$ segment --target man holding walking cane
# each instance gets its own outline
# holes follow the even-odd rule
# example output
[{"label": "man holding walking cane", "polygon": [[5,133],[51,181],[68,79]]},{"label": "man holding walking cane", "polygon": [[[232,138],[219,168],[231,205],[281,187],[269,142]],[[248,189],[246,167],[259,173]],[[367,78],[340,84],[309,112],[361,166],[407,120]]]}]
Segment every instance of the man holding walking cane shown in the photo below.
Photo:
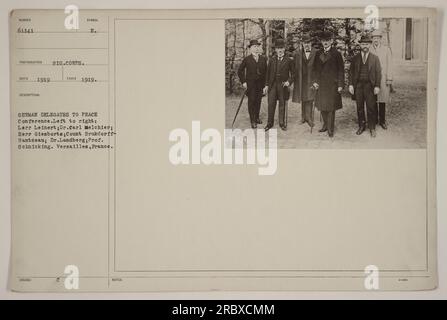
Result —
[{"label": "man holding walking cane", "polygon": [[319,131],[320,133],[327,132],[329,137],[333,138],[335,129],[335,116],[336,110],[342,109],[342,101],[341,94],[344,84],[344,64],[342,56],[335,47],[332,46],[334,37],[332,33],[325,30],[321,36],[322,49],[317,52],[315,59],[314,78],[314,88],[318,90],[316,96],[315,101],[316,107],[320,110],[324,125]]},{"label": "man holding walking cane", "polygon": [[248,99],[248,109],[250,118],[251,126],[253,129],[257,128],[257,124],[261,124],[259,116],[266,76],[267,66],[267,62],[265,57],[261,55],[261,44],[256,40],[251,40],[249,44],[249,49],[251,54],[244,58],[238,70],[238,76],[246,92]]}]

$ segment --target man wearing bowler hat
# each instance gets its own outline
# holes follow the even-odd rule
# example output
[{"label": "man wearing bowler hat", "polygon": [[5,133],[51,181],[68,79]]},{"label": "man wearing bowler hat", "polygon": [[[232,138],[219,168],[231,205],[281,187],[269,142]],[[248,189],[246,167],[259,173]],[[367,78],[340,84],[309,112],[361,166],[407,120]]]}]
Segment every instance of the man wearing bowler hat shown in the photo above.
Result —
[{"label": "man wearing bowler hat", "polygon": [[342,100],[341,95],[344,85],[344,63],[341,55],[336,48],[332,47],[333,39],[332,32],[324,31],[321,36],[322,49],[319,50],[315,58],[314,79],[314,88],[318,90],[316,95],[315,102],[316,107],[320,110],[323,120],[323,126],[318,132],[328,132],[329,137],[334,137],[335,111],[342,108]]},{"label": "man wearing bowler hat", "polygon": [[372,34],[372,46],[371,44],[370,52],[376,55],[379,59],[382,71],[382,77],[380,85],[380,91],[377,97],[377,103],[376,107],[377,111],[377,117],[378,123],[383,129],[387,130],[386,113],[386,104],[390,102],[390,94],[391,88],[393,81],[393,65],[391,49],[382,43],[382,34],[380,30],[375,30]]},{"label": "man wearing bowler hat", "polygon": [[262,123],[259,117],[262,97],[266,79],[267,63],[266,58],[261,55],[261,48],[260,43],[256,40],[251,40],[249,44],[250,55],[244,58],[238,70],[238,76],[246,92],[248,99],[248,109],[252,128],[255,129],[257,125]]},{"label": "man wearing bowler hat", "polygon": [[312,111],[316,90],[313,86],[313,73],[316,51],[313,47],[311,37],[305,33],[301,40],[302,47],[298,48],[294,56],[294,76],[295,76],[292,100],[293,102],[301,104],[301,114],[302,118],[300,122],[305,123],[307,122],[311,129],[314,125],[314,120],[312,116]]},{"label": "man wearing bowler hat", "polygon": [[[354,57],[351,63],[350,69],[349,86],[349,91],[355,98],[357,105],[358,122],[359,128],[356,134],[360,135],[366,130],[366,121],[372,137],[376,137],[376,122],[377,124],[376,97],[380,90],[381,78],[382,78],[379,58],[368,51],[372,42],[371,38],[367,35],[363,35],[360,40],[361,52]],[[366,104],[367,118],[365,116],[365,106]]]},{"label": "man wearing bowler hat", "polygon": [[280,39],[275,42],[275,50],[276,54],[275,57],[271,58],[268,64],[266,82],[266,89],[268,93],[268,122],[265,128],[265,132],[274,126],[274,118],[277,101],[279,108],[279,125],[282,130],[287,131],[285,117],[285,107],[286,102],[289,98],[289,87],[293,82],[293,61],[285,55],[285,41]]}]

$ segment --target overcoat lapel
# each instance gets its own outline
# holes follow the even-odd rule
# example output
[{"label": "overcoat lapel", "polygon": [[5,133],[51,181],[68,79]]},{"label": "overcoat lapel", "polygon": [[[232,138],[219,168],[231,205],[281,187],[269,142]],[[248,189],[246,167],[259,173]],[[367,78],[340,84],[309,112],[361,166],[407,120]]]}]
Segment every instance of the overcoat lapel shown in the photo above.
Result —
[{"label": "overcoat lapel", "polygon": [[255,64],[258,64],[261,60],[261,55],[258,56],[258,63],[256,60],[253,55],[254,54],[250,54],[250,56],[252,60]]},{"label": "overcoat lapel", "polygon": [[362,55],[361,53],[357,55],[357,58],[355,62],[356,64],[356,68],[357,72],[361,72],[360,71],[362,60]]},{"label": "overcoat lapel", "polygon": [[281,72],[283,67],[284,67],[286,59],[285,61],[285,57],[284,56],[281,62],[277,57],[277,61],[279,68],[278,72]]},{"label": "overcoat lapel", "polygon": [[273,59],[273,73],[271,74],[276,75],[277,71],[277,67],[279,62],[276,56]]},{"label": "overcoat lapel", "polygon": [[[255,64],[256,64],[256,60],[255,60],[253,55],[251,54],[250,53],[250,57]],[[259,59],[259,58],[258,57],[258,59]]]},{"label": "overcoat lapel", "polygon": [[370,74],[371,72],[371,71],[373,68],[373,57],[372,59],[371,54],[372,56],[371,51],[368,55],[367,61],[368,65],[368,70]]},{"label": "overcoat lapel", "polygon": [[323,51],[320,55],[320,60],[324,63],[325,63],[332,58],[331,50],[328,51],[326,55],[324,52],[324,49]]},{"label": "overcoat lapel", "polygon": [[315,50],[311,50],[310,55],[308,60],[308,64],[311,65],[314,63],[315,55],[315,53],[316,55]]}]

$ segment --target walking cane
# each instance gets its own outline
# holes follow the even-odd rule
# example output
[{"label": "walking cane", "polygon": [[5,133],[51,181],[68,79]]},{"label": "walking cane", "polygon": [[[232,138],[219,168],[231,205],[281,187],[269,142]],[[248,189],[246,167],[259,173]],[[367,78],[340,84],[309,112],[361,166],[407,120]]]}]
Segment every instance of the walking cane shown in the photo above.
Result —
[{"label": "walking cane", "polygon": [[288,95],[290,94],[288,90],[290,89],[284,85],[285,82],[281,83],[283,84],[284,93],[284,98],[288,97],[285,100],[285,127],[287,127],[288,121],[288,100],[289,96]]},{"label": "walking cane", "polygon": [[315,126],[314,120],[314,116],[315,104],[313,100],[312,102],[311,113],[311,117],[312,125],[310,131],[312,135],[313,129],[314,124]]},{"label": "walking cane", "polygon": [[232,129],[233,127],[235,122],[238,114],[242,105],[244,99],[246,94],[247,90],[244,90],[244,91],[239,104],[235,115],[232,123]]},{"label": "walking cane", "polygon": [[[311,129],[311,135],[313,132],[313,126],[315,126],[314,114],[315,110],[315,100],[316,92],[314,91],[318,90],[313,87],[315,86],[311,86],[310,89],[313,90],[313,97],[311,109],[311,120],[312,124]],[[321,112],[320,114],[320,123],[321,121]]]}]

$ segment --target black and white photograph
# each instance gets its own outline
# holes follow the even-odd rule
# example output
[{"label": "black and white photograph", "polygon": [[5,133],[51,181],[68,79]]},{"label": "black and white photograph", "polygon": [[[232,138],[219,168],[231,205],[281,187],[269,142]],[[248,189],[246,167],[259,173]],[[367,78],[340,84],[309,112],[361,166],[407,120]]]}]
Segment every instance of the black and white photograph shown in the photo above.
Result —
[{"label": "black and white photograph", "polygon": [[381,18],[372,26],[367,25],[364,18],[340,18],[254,19],[228,19],[225,26],[226,68],[226,128],[265,130],[277,129],[278,148],[289,149],[299,148],[382,149],[422,149],[426,147],[427,133],[427,98],[428,18]]}]

